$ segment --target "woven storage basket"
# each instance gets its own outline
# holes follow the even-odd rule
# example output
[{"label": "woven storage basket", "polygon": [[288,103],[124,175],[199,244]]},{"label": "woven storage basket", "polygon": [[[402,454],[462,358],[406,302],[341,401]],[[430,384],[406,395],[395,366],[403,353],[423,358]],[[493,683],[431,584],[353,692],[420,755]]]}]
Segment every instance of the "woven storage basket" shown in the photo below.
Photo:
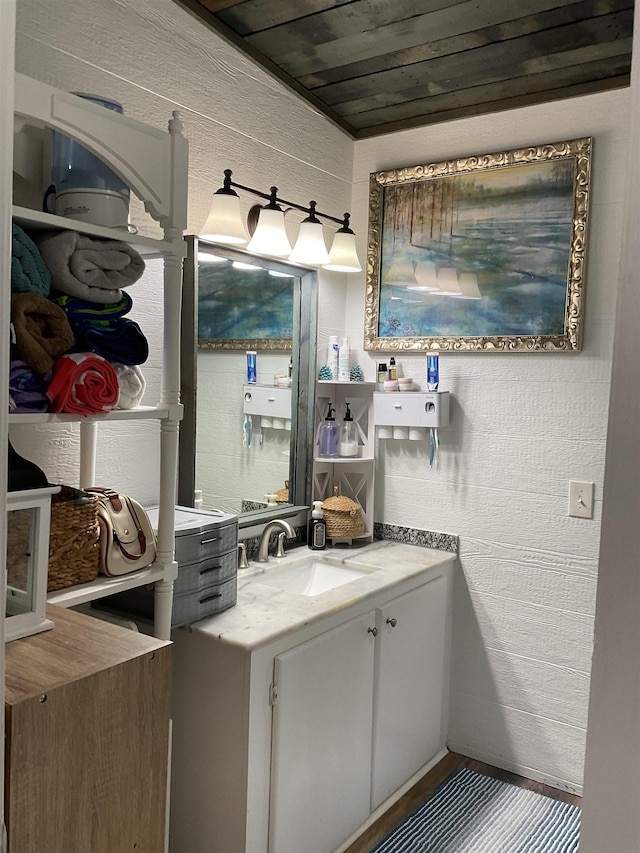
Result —
[{"label": "woven storage basket", "polygon": [[52,495],[50,529],[49,556],[47,591],[56,590],[93,580],[97,577],[99,565],[99,527],[97,514],[98,496],[89,494],[68,486],[62,486],[60,493]]},{"label": "woven storage basket", "polygon": [[277,503],[289,503],[289,483],[288,479],[285,483],[285,487],[276,491],[276,499]]},{"label": "woven storage basket", "polygon": [[327,538],[351,538],[363,535],[364,527],[360,505],[349,498],[338,494],[338,487],[334,487],[334,495],[323,502],[322,508],[326,525]]}]

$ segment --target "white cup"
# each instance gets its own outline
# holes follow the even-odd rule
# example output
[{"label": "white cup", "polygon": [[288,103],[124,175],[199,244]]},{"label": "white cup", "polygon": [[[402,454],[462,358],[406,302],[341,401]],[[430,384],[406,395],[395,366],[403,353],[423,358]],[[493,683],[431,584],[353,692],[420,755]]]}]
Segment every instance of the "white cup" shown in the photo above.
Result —
[{"label": "white cup", "polygon": [[274,416],[273,420],[272,425],[274,429],[284,429],[285,427],[285,422],[283,418],[275,418]]},{"label": "white cup", "polygon": [[261,416],[261,420],[260,424],[262,428],[272,428],[273,426],[273,421],[271,417],[263,416]]},{"label": "white cup", "polygon": [[393,438],[393,428],[389,426],[378,426],[378,439],[389,439]]},{"label": "white cup", "polygon": [[425,427],[410,427],[409,430],[409,439],[414,441],[426,439],[427,435],[427,431]]},{"label": "white cup", "polygon": [[409,428],[405,426],[393,426],[393,439],[409,439]]}]

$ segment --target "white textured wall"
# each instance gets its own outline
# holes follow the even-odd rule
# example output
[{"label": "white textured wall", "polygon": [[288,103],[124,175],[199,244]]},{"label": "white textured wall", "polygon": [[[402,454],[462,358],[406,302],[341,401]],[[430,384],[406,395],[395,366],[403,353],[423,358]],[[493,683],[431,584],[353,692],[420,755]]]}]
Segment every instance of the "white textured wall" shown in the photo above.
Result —
[{"label": "white textured wall", "polygon": [[[583,352],[572,354],[442,354],[440,367],[441,387],[452,392],[451,426],[442,430],[440,467],[430,471],[425,449],[412,442],[383,442],[377,470],[376,520],[459,534],[462,572],[456,595],[453,687],[449,744],[456,750],[569,789],[579,789],[582,780],[609,389],[627,138],[628,89],[394,134],[356,143],[353,210],[360,220],[366,207],[369,172],[515,147],[591,135],[594,145]],[[595,521],[567,517],[568,480],[595,481]],[[349,311],[353,337],[362,336],[363,283],[350,286]],[[425,385],[424,356],[398,356],[404,372]]]},{"label": "white textured wall", "polygon": [[[586,853],[614,850],[618,853],[636,853],[640,848],[640,740],[640,672],[635,663],[640,655],[640,527],[638,523],[640,502],[640,458],[638,454],[638,425],[640,421],[640,385],[638,381],[638,365],[640,358],[640,292],[638,285],[640,210],[640,163],[637,155],[640,138],[640,33],[637,27],[634,34],[634,55],[631,83],[631,122],[622,261],[617,312],[607,446],[600,562],[595,620],[595,643],[591,684],[580,851]],[[636,16],[640,10],[640,3],[636,2]]]}]

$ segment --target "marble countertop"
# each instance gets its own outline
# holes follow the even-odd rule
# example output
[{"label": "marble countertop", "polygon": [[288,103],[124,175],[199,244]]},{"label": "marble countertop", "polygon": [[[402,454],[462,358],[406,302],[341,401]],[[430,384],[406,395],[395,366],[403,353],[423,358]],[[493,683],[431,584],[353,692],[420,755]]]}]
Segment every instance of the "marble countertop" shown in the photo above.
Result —
[{"label": "marble countertop", "polygon": [[[270,557],[268,564],[251,563],[249,569],[238,569],[238,588],[236,605],[226,611],[193,624],[191,630],[207,634],[227,643],[246,649],[253,649],[266,644],[290,632],[361,602],[377,593],[394,587],[415,576],[455,561],[456,555],[450,552],[420,547],[392,541],[377,541],[359,548],[332,547],[322,551],[312,551],[304,546],[293,549],[283,558]],[[315,596],[309,596],[269,586],[261,582],[271,570],[296,563],[308,557],[319,557],[336,565],[367,572],[363,576]]]}]

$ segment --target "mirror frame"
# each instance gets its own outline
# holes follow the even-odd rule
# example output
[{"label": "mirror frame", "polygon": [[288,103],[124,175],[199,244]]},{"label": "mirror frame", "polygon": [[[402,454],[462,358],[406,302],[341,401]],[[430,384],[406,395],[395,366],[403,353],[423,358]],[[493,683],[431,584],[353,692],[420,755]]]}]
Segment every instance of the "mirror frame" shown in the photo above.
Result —
[{"label": "mirror frame", "polygon": [[239,250],[201,240],[196,235],[187,235],[185,239],[187,250],[183,268],[181,331],[181,401],[185,409],[179,432],[178,487],[177,501],[180,506],[194,507],[196,480],[196,459],[198,323],[198,248],[205,248],[231,260],[249,261],[265,268],[294,274],[293,325],[291,353],[293,366],[292,383],[292,401],[297,401],[297,405],[292,405],[291,419],[292,423],[289,474],[290,502],[277,510],[265,508],[239,514],[240,526],[254,525],[273,518],[296,514],[310,506],[311,499],[316,367],[316,349],[318,278],[317,272],[282,261],[255,256]]}]

